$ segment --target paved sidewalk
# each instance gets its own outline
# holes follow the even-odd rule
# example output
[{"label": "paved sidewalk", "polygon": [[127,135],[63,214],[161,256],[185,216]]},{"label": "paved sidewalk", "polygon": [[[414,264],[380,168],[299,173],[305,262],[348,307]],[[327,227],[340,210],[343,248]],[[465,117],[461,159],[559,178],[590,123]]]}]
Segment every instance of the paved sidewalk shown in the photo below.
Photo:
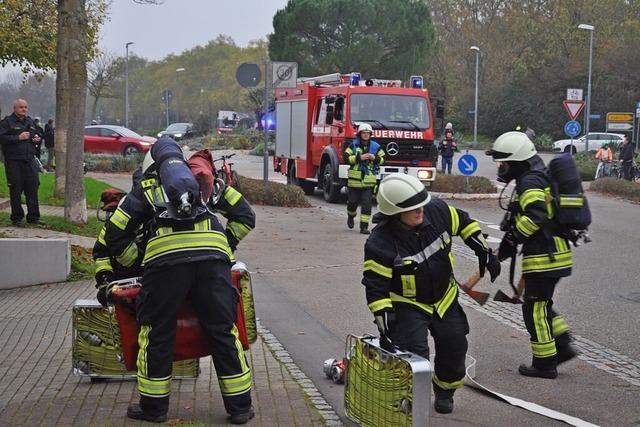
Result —
[{"label": "paved sidewalk", "polygon": [[[128,404],[137,401],[136,383],[132,380],[112,380],[93,384],[89,379],[73,376],[71,372],[72,321],[71,309],[76,299],[93,297],[94,289],[90,282],[71,282],[0,291],[0,375],[3,379],[0,385],[0,425],[13,426],[37,426],[106,425],[115,426],[143,424],[128,419],[125,415]],[[254,376],[253,402],[257,415],[250,425],[271,426],[313,426],[325,424],[320,414],[311,403],[308,395],[293,378],[285,366],[277,360],[269,349],[267,340],[261,336],[248,353]],[[173,380],[169,417],[172,424],[226,425],[226,414],[222,404],[219,388],[210,358],[203,358],[200,363],[201,373],[197,379]]]}]

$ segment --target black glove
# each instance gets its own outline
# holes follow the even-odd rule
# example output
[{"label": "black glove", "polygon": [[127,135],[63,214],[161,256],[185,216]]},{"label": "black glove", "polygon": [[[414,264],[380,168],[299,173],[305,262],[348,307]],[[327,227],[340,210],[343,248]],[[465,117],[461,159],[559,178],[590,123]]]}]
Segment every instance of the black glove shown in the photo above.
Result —
[{"label": "black glove", "polygon": [[509,232],[504,235],[502,240],[500,243],[498,250],[498,258],[500,262],[506,259],[516,257],[517,255],[517,248],[518,244],[514,236]]},{"label": "black glove", "polygon": [[494,253],[492,249],[489,249],[487,263],[487,268],[490,274],[492,284],[501,273],[501,264],[498,256]]},{"label": "black glove", "polygon": [[108,298],[111,288],[110,282],[114,281],[113,280],[113,272],[109,271],[104,271],[96,274],[96,286],[98,290],[96,296],[98,300],[103,307],[107,307],[109,302],[109,298]]},{"label": "black glove", "polygon": [[381,336],[389,336],[393,332],[395,324],[395,312],[390,309],[384,309],[374,313],[374,322],[376,325]]},{"label": "black glove", "polygon": [[465,242],[475,253],[478,258],[479,263],[479,267],[480,277],[484,277],[485,270],[488,264],[489,248],[486,238],[486,235],[479,232],[474,235],[469,237]]}]

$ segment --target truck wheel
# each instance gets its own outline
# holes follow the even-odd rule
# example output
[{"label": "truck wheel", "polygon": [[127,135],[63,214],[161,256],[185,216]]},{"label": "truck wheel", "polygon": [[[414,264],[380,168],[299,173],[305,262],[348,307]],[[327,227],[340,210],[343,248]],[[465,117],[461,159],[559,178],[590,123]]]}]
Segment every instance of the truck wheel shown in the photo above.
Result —
[{"label": "truck wheel", "polygon": [[326,163],[322,178],[323,180],[323,193],[325,201],[331,203],[335,203],[339,201],[341,186],[334,183],[333,174],[331,163]]}]

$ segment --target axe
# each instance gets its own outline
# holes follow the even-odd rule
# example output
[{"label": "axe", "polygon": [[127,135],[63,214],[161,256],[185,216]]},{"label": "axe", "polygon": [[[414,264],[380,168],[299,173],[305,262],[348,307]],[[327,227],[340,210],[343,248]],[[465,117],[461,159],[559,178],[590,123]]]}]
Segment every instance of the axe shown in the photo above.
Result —
[{"label": "axe", "polygon": [[523,292],[524,288],[524,276],[521,276],[518,283],[517,288],[510,282],[511,287],[514,292],[514,296],[510,297],[500,290],[498,290],[494,297],[494,300],[500,302],[505,302],[515,304],[521,304],[523,303],[520,298]]},{"label": "axe", "polygon": [[490,294],[485,292],[476,291],[472,289],[479,281],[481,277],[479,272],[471,276],[464,284],[458,283],[458,286],[470,297],[480,305],[484,305],[489,298]]}]

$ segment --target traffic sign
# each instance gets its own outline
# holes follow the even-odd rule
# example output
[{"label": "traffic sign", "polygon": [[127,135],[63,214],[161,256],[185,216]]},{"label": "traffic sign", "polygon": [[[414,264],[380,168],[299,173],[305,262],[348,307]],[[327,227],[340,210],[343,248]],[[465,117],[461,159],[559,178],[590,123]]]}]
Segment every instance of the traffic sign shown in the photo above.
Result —
[{"label": "traffic sign", "polygon": [[258,65],[253,63],[243,63],[237,68],[236,75],[236,79],[240,85],[247,88],[250,87],[256,87],[260,83],[261,77],[261,73],[260,69]]},{"label": "traffic sign", "polygon": [[620,123],[614,122],[608,124],[607,129],[608,130],[628,131],[633,129],[633,124],[631,123]]},{"label": "traffic sign", "polygon": [[272,81],[273,87],[286,88],[295,88],[297,85],[297,72],[298,64],[294,62],[272,62]]},{"label": "traffic sign", "polygon": [[568,114],[571,121],[575,120],[582,110],[584,106],[585,102],[581,100],[564,100],[563,103],[564,107]]},{"label": "traffic sign", "polygon": [[633,113],[608,113],[607,116],[607,120],[610,122],[619,122],[624,123],[629,122],[633,122]]},{"label": "traffic sign", "polygon": [[566,122],[566,123],[564,127],[564,131],[566,135],[572,138],[574,138],[580,134],[582,130],[581,127],[580,123],[574,120],[573,120]]},{"label": "traffic sign", "polygon": [[579,101],[583,100],[583,91],[582,89],[578,89],[568,88],[567,91],[566,99],[569,100],[575,101]]},{"label": "traffic sign", "polygon": [[460,172],[464,175],[471,175],[477,170],[478,164],[477,159],[473,155],[469,154],[464,154],[466,155],[461,156],[458,162],[458,168]]}]

